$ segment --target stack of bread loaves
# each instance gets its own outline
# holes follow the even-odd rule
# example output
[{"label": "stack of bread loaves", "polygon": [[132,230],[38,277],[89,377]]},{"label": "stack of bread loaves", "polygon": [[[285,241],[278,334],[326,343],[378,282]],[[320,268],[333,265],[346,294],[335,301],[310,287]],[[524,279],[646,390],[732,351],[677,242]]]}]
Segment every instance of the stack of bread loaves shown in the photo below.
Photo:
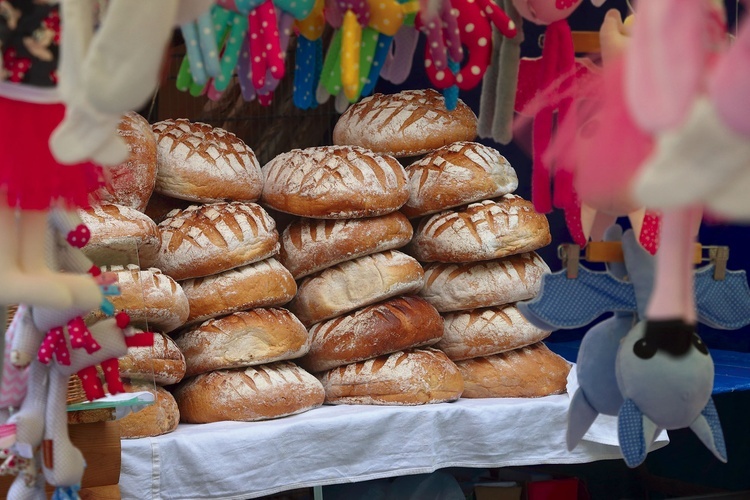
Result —
[{"label": "stack of bread loaves", "polygon": [[[115,274],[120,288],[120,295],[108,297],[117,310],[128,312],[132,324],[142,329],[154,332],[154,346],[129,348],[127,355],[120,359],[120,374],[126,380],[125,389],[135,391],[149,391],[155,394],[155,404],[120,420],[121,436],[125,438],[160,435],[174,430],[179,422],[179,413],[173,396],[163,387],[180,381],[185,372],[185,360],[174,342],[165,334],[181,326],[188,318],[188,301],[180,286],[172,279],[153,266],[161,243],[156,224],[143,213],[156,182],[156,140],[148,122],[136,113],[127,113],[120,122],[118,131],[129,147],[130,155],[127,162],[107,170],[109,181],[106,187],[94,194],[90,208],[78,212],[91,234],[90,242],[81,249],[93,262],[104,270]],[[100,311],[87,317],[88,322],[96,322],[104,316]]]},{"label": "stack of bread loaves", "polygon": [[167,199],[181,199],[192,205],[171,211],[158,225],[161,244],[154,264],[179,283],[189,306],[184,326],[174,337],[186,360],[186,377],[174,391],[182,422],[203,423],[224,420],[250,421],[278,417],[308,410],[323,403],[323,389],[315,378],[289,361],[306,353],[309,347],[307,330],[294,315],[280,306],[290,301],[296,293],[296,284],[290,273],[274,258],[279,250],[278,235],[274,221],[257,202],[262,190],[261,170],[253,151],[233,134],[205,124],[180,119],[163,121],[152,125],[157,139],[158,167],[155,191]]},{"label": "stack of bread loaves", "polygon": [[541,286],[541,275],[549,270],[541,258],[533,251],[551,242],[547,217],[534,211],[530,203],[512,194],[518,186],[516,173],[504,157],[495,150],[475,142],[477,121],[472,111],[460,100],[455,110],[448,113],[442,96],[434,91],[426,90],[387,95],[377,94],[350,107],[339,120],[334,131],[334,142],[370,147],[382,153],[411,158],[424,154],[405,169],[410,195],[401,212],[415,222],[414,236],[405,251],[425,264],[425,283],[420,295],[440,311],[444,319],[444,335],[436,345],[457,363],[465,382],[463,397],[531,397],[563,392],[569,367],[565,361],[548,350],[541,342],[549,333],[535,328],[522,317],[512,303],[533,297]]},{"label": "stack of bread loaves", "polygon": [[317,374],[325,389],[326,402],[334,404],[424,404],[458,399],[462,390],[462,382],[456,366],[441,352],[425,346],[436,343],[442,335],[442,320],[435,308],[415,295],[423,286],[423,270],[415,259],[397,250],[409,242],[413,231],[406,217],[397,211],[409,197],[403,167],[393,157],[376,154],[364,148],[331,146],[295,150],[279,155],[263,167],[264,183],[262,202],[277,211],[298,216],[282,233],[280,260],[299,282],[297,295],[289,307],[309,329],[311,340],[310,352],[299,360],[300,365]]}]

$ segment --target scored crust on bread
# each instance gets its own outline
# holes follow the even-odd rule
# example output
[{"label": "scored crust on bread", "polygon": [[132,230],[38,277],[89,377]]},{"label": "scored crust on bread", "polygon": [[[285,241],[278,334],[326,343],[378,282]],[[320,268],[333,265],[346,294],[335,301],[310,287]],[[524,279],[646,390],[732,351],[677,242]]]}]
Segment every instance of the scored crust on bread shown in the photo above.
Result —
[{"label": "scored crust on bread", "polygon": [[536,295],[541,287],[542,276],[550,271],[548,265],[534,251],[500,259],[469,263],[446,264],[442,263],[432,263],[425,266],[424,286],[418,294],[431,303],[440,312],[456,311],[504,305],[532,298]]},{"label": "scored crust on bread", "polygon": [[566,392],[567,377],[571,366],[566,360],[551,351],[541,342],[533,345],[491,356],[474,358],[456,362],[464,381],[465,387],[462,397],[473,398],[524,397],[522,398],[541,397]]},{"label": "scored crust on bread", "polygon": [[209,320],[198,326],[182,332],[176,337],[175,341],[185,357],[187,365],[186,376],[191,376],[214,370],[251,366],[282,360],[295,359],[307,353],[310,345],[308,331],[296,317],[284,308],[257,308],[250,311],[237,312],[223,317]]},{"label": "scored crust on bread", "polygon": [[139,211],[144,211],[155,188],[157,172],[157,153],[156,138],[148,121],[138,113],[132,111],[127,113],[121,118],[117,129],[118,135],[124,139],[129,151],[128,159],[124,163],[104,169],[107,180],[105,186],[93,192],[91,198],[92,204],[103,203],[113,203],[133,208]]},{"label": "scored crust on bread", "polygon": [[446,353],[450,359],[455,361],[482,356],[488,356],[527,346],[540,341],[549,336],[550,332],[537,328],[525,319],[514,305],[509,305],[448,313],[443,313],[444,325],[444,332],[442,337],[435,347]]},{"label": "scored crust on bread", "polygon": [[416,296],[403,296],[387,300],[314,325],[310,328],[311,346],[307,355],[299,359],[298,363],[304,368],[312,372],[318,372],[379,356],[393,352],[436,343],[443,336],[443,321],[437,310],[426,301]]},{"label": "scored crust on bread", "polygon": [[478,143],[461,141],[440,148],[406,167],[410,197],[400,211],[408,217],[414,218],[486,199],[495,198],[514,192],[518,186],[518,179],[515,171],[506,158],[494,149]]},{"label": "scored crust on bread", "polygon": [[162,243],[155,265],[165,273],[178,280],[207,276],[262,260],[277,254],[279,250],[278,235],[274,222],[261,206],[254,203],[230,202],[187,207],[187,209],[174,211],[158,225],[161,235]]},{"label": "scored crust on bread", "polygon": [[347,261],[328,268],[315,275],[306,277],[299,283],[297,295],[288,305],[289,309],[307,326],[350,312],[354,310],[395,296],[416,293],[421,289],[424,281],[424,274],[421,266],[414,258],[395,250],[390,250]]},{"label": "scored crust on bread", "polygon": [[535,211],[531,202],[515,195],[510,194],[496,200],[487,200],[454,210],[447,210],[422,219],[407,250],[411,254],[423,262],[470,262],[495,259],[538,249],[549,244],[551,240],[549,225],[546,216]]},{"label": "scored crust on bread", "polygon": [[185,358],[173,339],[162,333],[154,332],[154,346],[134,347],[128,348],[128,353],[123,357],[119,358],[119,369],[122,377],[130,379],[136,379],[154,383],[158,385],[170,385],[180,382],[186,373],[186,365]]},{"label": "scored crust on bread", "polygon": [[201,322],[218,316],[258,307],[268,307],[286,304],[295,296],[297,288],[296,282],[290,272],[272,257],[258,262],[209,276],[191,279],[180,282],[189,302],[190,310],[187,323]]},{"label": "scored crust on bread", "polygon": [[253,202],[259,199],[262,188],[262,178],[258,161],[252,149],[234,134],[223,129],[202,123],[181,118],[161,121],[152,126],[157,138],[158,168],[155,191],[165,195],[190,201],[206,203],[224,201],[236,201]]},{"label": "scored crust on bread", "polygon": [[78,213],[84,223],[90,231],[91,237],[89,241],[82,249],[83,253],[97,265],[116,265],[137,264],[144,268],[152,266],[160,247],[161,241],[160,233],[155,223],[146,215],[131,207],[113,204],[101,204],[85,209],[79,209]]},{"label": "scored crust on bread", "polygon": [[325,389],[326,403],[333,404],[406,405],[415,405],[453,401],[459,398],[463,390],[463,381],[455,364],[441,351],[429,348],[400,351],[368,360],[335,368],[317,375]]},{"label": "scored crust on bread", "polygon": [[333,135],[333,144],[362,146],[378,153],[388,154],[398,158],[420,155],[458,141],[473,141],[477,135],[477,118],[471,109],[460,99],[455,109],[451,111],[446,110],[444,97],[434,89],[408,90],[393,94],[375,94],[365,98],[349,107],[340,117],[334,128]]},{"label": "scored crust on bread", "polygon": [[288,360],[240,369],[211,371],[183,381],[174,392],[180,411],[182,421],[188,423],[205,423],[228,420],[235,421],[253,421],[270,419],[300,413],[322,405],[325,395],[321,384],[315,377]]},{"label": "scored crust on bread", "polygon": [[262,202],[275,210],[304,217],[340,219],[379,216],[398,210],[409,199],[404,169],[394,157],[376,154],[364,148],[348,146],[324,146],[304,149],[297,149],[278,155],[261,168],[264,178]]},{"label": "scored crust on bread", "polygon": [[281,250],[279,256],[280,262],[298,279],[339,263],[369,254],[402,247],[409,242],[413,234],[412,226],[404,215],[397,211],[383,216],[357,219],[314,219],[302,218],[290,224],[281,234]]}]

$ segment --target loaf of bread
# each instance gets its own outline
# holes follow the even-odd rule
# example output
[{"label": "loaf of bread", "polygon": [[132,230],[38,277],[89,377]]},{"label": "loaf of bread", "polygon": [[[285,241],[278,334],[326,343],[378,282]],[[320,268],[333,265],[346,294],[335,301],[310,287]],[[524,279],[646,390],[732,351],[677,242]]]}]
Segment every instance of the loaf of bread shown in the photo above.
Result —
[{"label": "loaf of bread", "polygon": [[162,243],[155,265],[165,273],[178,280],[207,276],[262,260],[277,254],[279,250],[278,236],[273,219],[258,204],[233,202],[194,206],[181,211],[174,212],[158,225],[161,235]]},{"label": "loaf of bread", "polygon": [[311,372],[319,372],[398,351],[433,344],[439,340],[443,333],[443,321],[436,309],[423,299],[415,296],[402,296],[363,308],[351,313],[314,325],[310,328],[311,346],[308,354],[297,361],[301,366]]},{"label": "loaf of bread", "polygon": [[155,395],[155,400],[153,404],[146,406],[138,411],[133,412],[118,420],[121,438],[126,439],[159,436],[174,431],[180,422],[180,415],[178,406],[172,394],[162,387],[141,381],[132,381],[124,384],[127,392],[135,392],[148,391]]},{"label": "loaf of bread", "polygon": [[230,315],[209,320],[192,329],[181,332],[175,340],[186,359],[188,377],[214,370],[244,367],[297,358],[307,353],[310,345],[308,331],[294,315],[282,308],[257,308],[250,311],[237,312]]},{"label": "loaf of bread", "polygon": [[454,363],[441,351],[429,348],[397,352],[368,360],[339,367],[322,373],[318,375],[325,389],[326,404],[413,405],[454,401],[461,396],[464,386],[460,373]]},{"label": "loaf of bread", "polygon": [[236,201],[253,202],[259,199],[262,189],[262,178],[258,161],[252,149],[231,132],[204,123],[194,122],[182,118],[162,121],[152,125],[157,138],[158,170],[155,189],[161,194],[190,201],[205,203],[224,201]]},{"label": "loaf of bread", "polygon": [[503,306],[448,313],[444,313],[444,333],[441,340],[434,346],[447,354],[450,359],[457,361],[482,356],[488,356],[523,347],[539,342],[548,336],[551,332],[539,329],[526,320],[513,304]]},{"label": "loaf of bread", "polygon": [[118,126],[117,132],[125,141],[130,153],[128,159],[122,164],[104,169],[108,179],[106,185],[93,193],[92,198],[93,204],[101,203],[113,203],[133,208],[140,211],[145,209],[155,187],[157,172],[157,165],[156,138],[148,121],[136,112],[129,112],[122,117]]},{"label": "loaf of bread", "polygon": [[401,210],[409,219],[478,201],[502,196],[514,192],[518,186],[518,179],[515,171],[507,160],[495,149],[478,143],[462,141],[447,145],[434,151],[406,168],[410,196]]},{"label": "loaf of bread", "polygon": [[180,283],[188,300],[190,310],[187,323],[195,323],[219,316],[258,307],[269,307],[287,304],[296,294],[297,286],[290,272],[273,257],[258,262],[205,277],[189,279]]},{"label": "loaf of bread", "polygon": [[379,153],[389,154],[398,158],[420,155],[458,141],[473,141],[477,135],[477,118],[470,108],[460,99],[454,111],[447,111],[443,95],[432,89],[424,90],[408,90],[389,95],[377,94],[365,98],[349,107],[345,113],[341,115],[333,131],[333,143],[341,145],[355,145],[367,148]]},{"label": "loaf of bread", "polygon": [[[133,325],[152,331],[170,332],[183,325],[188,318],[189,308],[187,297],[179,284],[156,268],[142,269],[135,265],[131,264],[126,266],[103,266],[103,271],[115,272],[120,290],[120,295],[108,297],[118,311],[123,311],[128,314]],[[103,312],[97,310],[89,314],[87,321],[99,321],[105,317]]]},{"label": "loaf of bread", "polygon": [[328,268],[315,275],[305,278],[299,283],[297,295],[288,305],[289,309],[308,327],[321,321],[345,314],[361,307],[400,295],[417,293],[423,286],[424,274],[421,266],[415,259],[398,251],[390,250],[347,261]]},{"label": "loaf of bread", "polygon": [[402,247],[410,241],[413,233],[411,225],[404,215],[397,211],[389,214],[372,218],[327,220],[301,218],[289,225],[281,234],[281,250],[278,258],[284,266],[298,279],[339,263],[373,253]]},{"label": "loaf of bread", "polygon": [[98,265],[116,265],[137,264],[144,268],[152,266],[161,245],[160,233],[155,223],[146,215],[130,207],[113,204],[100,204],[78,212],[83,222],[90,230],[91,238],[87,245],[82,248],[85,255]]},{"label": "loaf of bread", "polygon": [[305,217],[335,219],[370,217],[386,214],[398,210],[409,197],[404,169],[394,157],[375,154],[363,148],[346,146],[327,146],[293,150],[279,155],[263,166],[264,185],[261,201],[275,210]]},{"label": "loaf of bread", "polygon": [[537,249],[547,245],[551,242],[551,234],[546,216],[535,211],[532,203],[510,193],[497,200],[487,200],[454,210],[447,210],[422,219],[408,248],[408,252],[423,262],[470,262],[500,258]]},{"label": "loaf of bread", "polygon": [[241,369],[212,371],[184,381],[175,391],[175,395],[183,422],[192,423],[205,423],[230,420],[237,421],[253,421],[269,419],[300,413],[322,405],[325,395],[321,384],[315,377],[288,360],[275,363]]},{"label": "loaf of bread", "polygon": [[565,393],[568,374],[571,366],[566,360],[549,350],[542,342],[533,345],[491,356],[474,358],[456,362],[464,381],[465,387],[462,397],[469,398],[518,398],[541,397],[549,395]]},{"label": "loaf of bread", "polygon": [[461,264],[432,263],[425,266],[425,284],[419,294],[427,300],[441,312],[468,310],[478,308],[503,305],[534,297],[539,291],[543,274],[550,271],[547,265],[534,251],[495,260]]},{"label": "loaf of bread", "polygon": [[135,379],[159,385],[170,385],[180,382],[185,375],[186,369],[185,358],[174,341],[165,334],[156,332],[154,336],[154,345],[150,347],[130,347],[127,354],[119,360],[119,368],[122,378]]}]

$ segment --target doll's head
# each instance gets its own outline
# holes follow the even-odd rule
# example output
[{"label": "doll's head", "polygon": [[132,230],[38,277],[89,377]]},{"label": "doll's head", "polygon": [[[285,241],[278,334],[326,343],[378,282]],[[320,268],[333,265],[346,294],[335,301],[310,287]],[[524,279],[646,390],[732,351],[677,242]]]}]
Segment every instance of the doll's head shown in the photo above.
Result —
[{"label": "doll's head", "polygon": [[582,2],[582,0],[513,0],[513,4],[522,17],[538,25],[547,25],[559,20],[567,18]]}]

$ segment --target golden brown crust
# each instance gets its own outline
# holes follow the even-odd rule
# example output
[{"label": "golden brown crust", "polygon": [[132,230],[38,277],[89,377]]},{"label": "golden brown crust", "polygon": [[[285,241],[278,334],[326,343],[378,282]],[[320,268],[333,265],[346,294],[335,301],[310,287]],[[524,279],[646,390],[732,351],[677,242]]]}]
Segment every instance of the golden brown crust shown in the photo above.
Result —
[{"label": "golden brown crust", "polygon": [[155,402],[136,412],[131,413],[118,420],[121,437],[125,439],[158,436],[174,431],[178,426],[180,419],[179,409],[172,394],[162,387],[152,385],[145,382],[135,380],[124,384],[127,392],[149,391],[155,395]]},{"label": "golden brown crust", "polygon": [[276,210],[305,217],[332,219],[342,219],[379,216],[398,210],[409,199],[404,169],[394,157],[375,154],[363,148],[347,146],[326,146],[295,150],[279,155],[263,166],[264,185],[261,199],[264,204]]},{"label": "golden brown crust", "polygon": [[456,362],[464,380],[465,388],[462,396],[467,398],[532,397],[541,397],[566,392],[567,376],[570,370],[570,364],[561,357],[549,350],[542,342],[530,346],[487,357],[480,357]]},{"label": "golden brown crust", "polygon": [[391,249],[400,248],[409,242],[413,234],[412,227],[407,218],[398,211],[389,214],[373,218],[326,220],[302,218],[289,225],[282,233],[279,260],[291,272],[296,280],[339,263],[366,255]]},{"label": "golden brown crust", "polygon": [[278,236],[273,219],[258,204],[233,202],[192,206],[184,210],[174,212],[159,224],[162,243],[155,265],[165,273],[178,280],[207,276],[262,260],[275,255],[279,249]]},{"label": "golden brown crust", "polygon": [[396,157],[406,157],[420,155],[458,141],[473,141],[477,135],[477,118],[469,107],[459,99],[456,108],[452,111],[446,110],[444,96],[432,89],[424,90],[409,90],[390,95],[378,94],[368,97],[349,107],[345,113],[341,115],[333,131],[333,143],[340,145],[355,145],[367,148],[378,153],[389,154]]},{"label": "golden brown crust", "polygon": [[439,340],[443,333],[443,321],[436,309],[427,302],[415,296],[402,296],[363,308],[351,313],[314,325],[310,328],[311,346],[309,353],[298,361],[302,367],[312,372],[318,372],[402,350],[433,344]]},{"label": "golden brown crust", "polygon": [[119,369],[122,377],[130,379],[137,379],[152,382],[158,385],[170,385],[180,382],[185,375],[186,369],[185,358],[176,344],[171,338],[162,333],[156,332],[154,336],[154,345],[150,347],[129,347],[127,355],[119,359]]},{"label": "golden brown crust", "polygon": [[325,389],[326,395],[326,403],[337,404],[412,405],[453,401],[459,398],[463,390],[463,381],[454,363],[443,352],[430,348],[398,352],[368,360],[339,367],[318,375]]},{"label": "golden brown crust", "polygon": [[507,195],[496,200],[487,200],[454,210],[447,210],[422,219],[408,248],[409,252],[422,262],[471,262],[501,258],[538,249],[549,244],[552,240],[546,216],[535,211],[531,202],[514,195]]},{"label": "golden brown crust", "polygon": [[410,194],[409,199],[400,211],[410,218],[414,218],[486,199],[495,198],[514,192],[518,185],[518,179],[515,171],[505,157],[494,149],[478,143],[462,141],[447,145],[410,164],[406,169]]},{"label": "golden brown crust", "polygon": [[192,423],[206,423],[225,420],[244,421],[252,421],[270,419],[300,413],[322,405],[325,395],[319,380],[291,362],[283,361],[244,369],[212,371],[184,381],[175,391],[175,395],[183,422]]},{"label": "golden brown crust", "polygon": [[192,279],[180,282],[188,300],[190,309],[187,323],[196,323],[227,314],[259,307],[279,306],[288,303],[295,295],[297,286],[290,272],[273,257],[258,262],[210,276]]},{"label": "golden brown crust", "polygon": [[180,333],[175,340],[185,357],[187,366],[186,376],[192,376],[214,370],[244,367],[297,358],[307,353],[310,345],[308,331],[292,313],[282,308],[257,308],[250,311],[237,312],[220,318],[209,320],[194,328]]}]

